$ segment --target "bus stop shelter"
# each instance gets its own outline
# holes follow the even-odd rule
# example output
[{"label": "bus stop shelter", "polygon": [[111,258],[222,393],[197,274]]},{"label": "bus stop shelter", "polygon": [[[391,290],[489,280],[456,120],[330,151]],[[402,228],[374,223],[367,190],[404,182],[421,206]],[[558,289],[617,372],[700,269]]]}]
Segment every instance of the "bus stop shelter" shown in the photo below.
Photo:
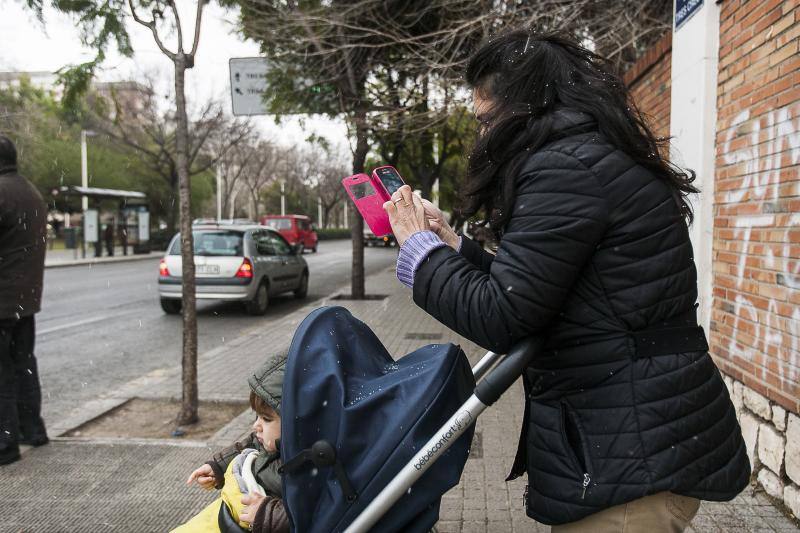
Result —
[{"label": "bus stop shelter", "polygon": [[83,213],[82,234],[81,245],[87,247],[94,245],[97,251],[95,255],[100,255],[101,236],[100,203],[112,201],[117,205],[114,209],[104,212],[113,216],[116,228],[112,228],[112,236],[116,234],[123,245],[123,249],[127,254],[127,247],[132,245],[133,253],[149,253],[150,227],[150,215],[146,193],[141,192],[92,187],[74,186],[63,186],[53,192],[67,197],[88,198],[89,208]]}]

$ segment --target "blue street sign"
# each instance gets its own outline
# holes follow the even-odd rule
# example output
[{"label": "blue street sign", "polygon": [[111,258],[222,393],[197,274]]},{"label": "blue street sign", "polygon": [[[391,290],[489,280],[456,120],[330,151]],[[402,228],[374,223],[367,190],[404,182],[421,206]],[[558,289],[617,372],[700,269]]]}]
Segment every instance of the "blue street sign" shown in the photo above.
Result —
[{"label": "blue street sign", "polygon": [[676,30],[681,27],[684,22],[688,20],[691,16],[703,6],[703,0],[675,0],[675,11],[674,18]]}]

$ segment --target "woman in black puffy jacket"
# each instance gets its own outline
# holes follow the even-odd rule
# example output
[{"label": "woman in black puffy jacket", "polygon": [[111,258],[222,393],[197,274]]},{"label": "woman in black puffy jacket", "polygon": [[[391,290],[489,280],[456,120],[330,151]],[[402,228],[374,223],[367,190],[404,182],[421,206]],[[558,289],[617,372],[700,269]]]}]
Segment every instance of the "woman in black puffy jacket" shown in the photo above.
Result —
[{"label": "woman in black puffy jacket", "polygon": [[500,241],[495,255],[452,231],[435,208],[402,187],[385,206],[401,249],[396,272],[400,281],[413,288],[413,301],[439,321],[483,347],[502,354],[526,335],[544,337],[546,346],[523,375],[527,401],[519,449],[510,479],[528,471],[527,514],[557,531],[683,531],[697,511],[701,500],[730,501],[748,484],[750,467],[734,409],[720,374],[709,355],[705,335],[696,318],[697,280],[687,226],[693,217],[687,196],[695,191],[692,175],[679,170],[661,156],[667,151],[652,135],[622,82],[598,56],[566,38],[514,30],[491,40],[471,58],[466,81],[472,86],[480,131],[470,158],[463,213],[469,217],[483,210]]}]

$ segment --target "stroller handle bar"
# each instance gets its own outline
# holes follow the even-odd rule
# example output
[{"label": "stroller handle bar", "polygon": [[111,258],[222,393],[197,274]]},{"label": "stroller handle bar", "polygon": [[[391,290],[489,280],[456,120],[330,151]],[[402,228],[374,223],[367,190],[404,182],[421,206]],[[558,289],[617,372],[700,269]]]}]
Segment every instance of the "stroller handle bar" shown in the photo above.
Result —
[{"label": "stroller handle bar", "polygon": [[[491,369],[477,385],[474,394],[481,402],[488,406],[493,405],[520,376],[542,344],[541,339],[526,338],[514,345],[509,353],[499,361],[495,367]],[[495,355],[493,352],[488,352],[484,358]],[[479,376],[475,375],[478,380]]]},{"label": "stroller handle bar", "polygon": [[397,501],[424,473],[454,442],[474,424],[480,414],[491,405],[516,381],[542,344],[541,339],[529,337],[517,342],[505,357],[489,351],[472,369],[476,380],[485,375],[484,379],[479,382],[474,392],[456,412],[404,467],[347,528],[344,533],[366,533]]}]

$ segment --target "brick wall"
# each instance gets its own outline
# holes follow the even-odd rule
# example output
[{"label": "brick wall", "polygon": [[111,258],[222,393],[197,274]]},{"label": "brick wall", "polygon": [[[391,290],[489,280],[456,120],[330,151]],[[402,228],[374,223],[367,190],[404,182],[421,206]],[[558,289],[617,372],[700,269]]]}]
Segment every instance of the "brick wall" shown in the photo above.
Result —
[{"label": "brick wall", "polygon": [[[712,356],[724,374],[737,414],[755,477],[767,493],[784,503],[796,517],[800,517],[800,53],[800,2],[775,0],[723,0],[719,2],[720,18],[713,232],[702,232],[701,238],[712,238],[713,293],[709,337]],[[651,124],[657,135],[669,135],[671,34],[653,46],[624,77],[639,108],[651,117]]]},{"label": "brick wall", "polygon": [[647,116],[651,129],[656,137],[668,137],[670,130],[671,63],[672,32],[667,32],[664,37],[649,49],[624,75],[624,81],[629,88],[634,101],[639,109]]},{"label": "brick wall", "polygon": [[727,0],[720,5],[720,17],[717,139],[713,244],[713,297],[710,339],[714,357],[722,371],[768,399],[795,413],[800,412],[800,179],[798,171],[800,160],[800,56],[797,49],[800,36],[800,6],[798,2],[775,0]]}]

